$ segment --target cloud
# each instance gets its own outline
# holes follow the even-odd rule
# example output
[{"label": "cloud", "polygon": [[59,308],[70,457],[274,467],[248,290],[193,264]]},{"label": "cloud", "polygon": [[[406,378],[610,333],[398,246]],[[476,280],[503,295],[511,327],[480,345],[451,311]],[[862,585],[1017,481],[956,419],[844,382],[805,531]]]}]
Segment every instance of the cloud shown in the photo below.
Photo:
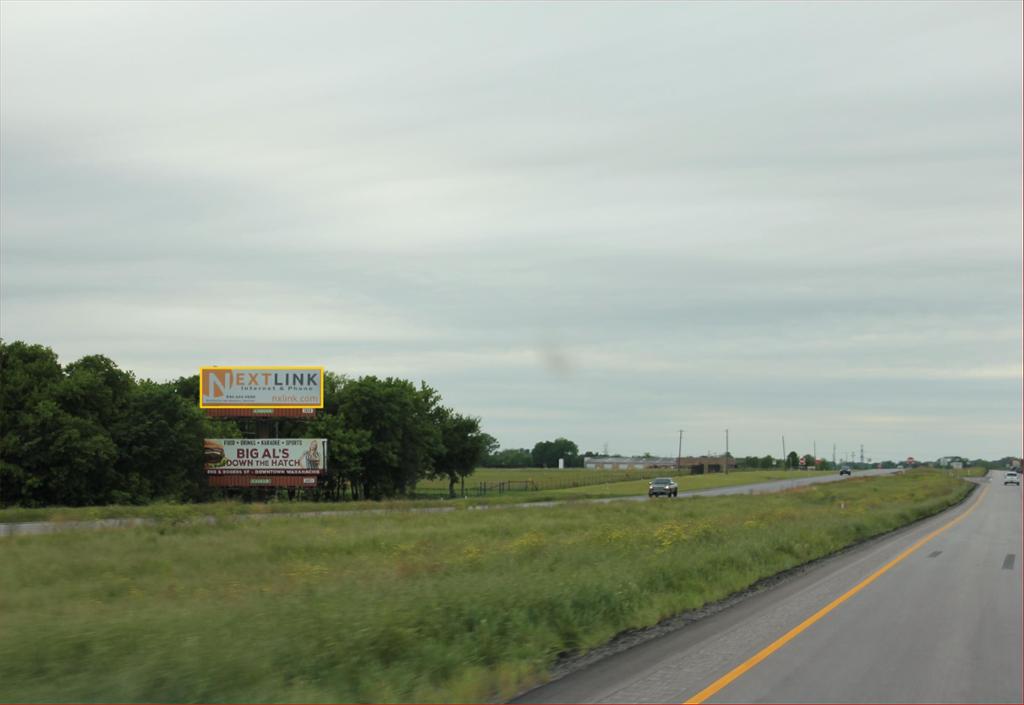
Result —
[{"label": "cloud", "polygon": [[[214,362],[322,363],[340,372],[424,378],[509,446],[567,434],[585,448],[669,452],[678,427],[692,428],[696,446],[716,444],[724,427],[736,428],[736,452],[767,452],[781,434],[825,435],[918,455],[1019,453],[1021,353],[1020,6],[1011,4],[589,6],[284,4],[128,5],[4,3],[0,28],[0,335],[52,345],[65,360],[101,351],[143,375],[172,378]],[[891,435],[871,418],[894,419]],[[896,423],[925,415],[935,424]]]}]

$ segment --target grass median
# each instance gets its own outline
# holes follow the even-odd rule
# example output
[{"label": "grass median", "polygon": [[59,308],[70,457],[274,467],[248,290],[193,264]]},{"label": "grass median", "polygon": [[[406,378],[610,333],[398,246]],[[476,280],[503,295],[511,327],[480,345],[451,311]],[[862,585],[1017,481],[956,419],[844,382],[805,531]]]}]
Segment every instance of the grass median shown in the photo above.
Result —
[{"label": "grass median", "polygon": [[561,653],[594,648],[624,629],[643,627],[734,593],[761,579],[946,508],[964,497],[970,485],[942,473],[918,472],[896,477],[863,478],[777,494],[592,505],[573,504],[540,510],[279,519],[275,522],[162,525],[137,529],[8,538],[0,543],[0,701],[196,702],[478,701],[502,699],[542,679]]}]

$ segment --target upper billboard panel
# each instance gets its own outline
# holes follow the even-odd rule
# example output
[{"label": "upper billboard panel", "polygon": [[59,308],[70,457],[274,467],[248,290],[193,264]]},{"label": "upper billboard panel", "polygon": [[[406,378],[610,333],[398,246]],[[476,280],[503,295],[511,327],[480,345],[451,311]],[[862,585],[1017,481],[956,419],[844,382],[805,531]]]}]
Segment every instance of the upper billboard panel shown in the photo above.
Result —
[{"label": "upper billboard panel", "polygon": [[273,408],[323,408],[323,367],[274,367],[201,367],[200,372],[200,407],[205,408],[238,409]]}]

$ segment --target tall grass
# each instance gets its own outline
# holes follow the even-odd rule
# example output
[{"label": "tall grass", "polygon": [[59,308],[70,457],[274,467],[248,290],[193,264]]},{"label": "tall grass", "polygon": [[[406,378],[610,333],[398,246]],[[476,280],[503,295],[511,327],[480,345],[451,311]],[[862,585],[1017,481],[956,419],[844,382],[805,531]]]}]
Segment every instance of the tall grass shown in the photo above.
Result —
[{"label": "tall grass", "polygon": [[501,699],[541,679],[560,653],[596,647],[624,629],[645,626],[736,592],[758,580],[947,507],[965,495],[968,484],[935,472],[896,477],[864,478],[778,494],[599,505],[568,505],[544,510],[359,516],[146,527],[134,530],[17,537],[0,541],[0,701],[208,702],[473,701]]}]

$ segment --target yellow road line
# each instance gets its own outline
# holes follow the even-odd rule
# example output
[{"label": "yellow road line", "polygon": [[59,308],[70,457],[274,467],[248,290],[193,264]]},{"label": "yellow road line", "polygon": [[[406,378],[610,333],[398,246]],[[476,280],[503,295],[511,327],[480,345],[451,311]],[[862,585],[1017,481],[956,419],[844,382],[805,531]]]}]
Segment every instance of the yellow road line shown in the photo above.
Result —
[{"label": "yellow road line", "polygon": [[782,647],[798,635],[817,622],[834,609],[869,585],[886,572],[932,539],[966,518],[980,503],[991,486],[985,487],[970,508],[959,516],[923,537],[850,589],[743,663],[733,669],[687,700],[684,705],[699,704],[711,697]]}]

